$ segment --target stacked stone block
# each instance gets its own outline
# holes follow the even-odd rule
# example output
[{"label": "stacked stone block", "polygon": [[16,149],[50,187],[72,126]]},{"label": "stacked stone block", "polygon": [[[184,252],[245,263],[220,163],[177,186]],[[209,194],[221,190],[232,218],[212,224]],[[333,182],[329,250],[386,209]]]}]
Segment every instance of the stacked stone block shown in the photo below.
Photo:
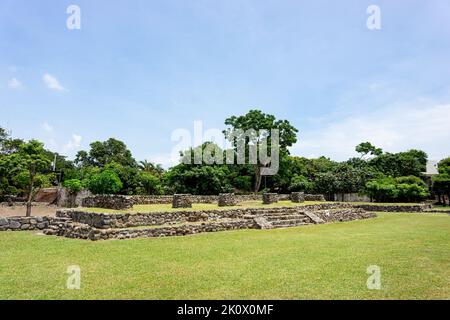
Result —
[{"label": "stacked stone block", "polygon": [[172,208],[190,208],[192,207],[191,196],[190,194],[174,194],[172,204]]},{"label": "stacked stone block", "polygon": [[277,203],[278,201],[278,194],[276,193],[264,193],[263,196],[263,204],[268,204]]},{"label": "stacked stone block", "polygon": [[237,201],[234,193],[221,193],[223,194],[219,194],[219,196],[218,203],[219,207],[230,206],[235,206],[237,203]]},{"label": "stacked stone block", "polygon": [[291,201],[297,203],[303,203],[305,200],[305,196],[303,192],[292,192],[291,195]]}]

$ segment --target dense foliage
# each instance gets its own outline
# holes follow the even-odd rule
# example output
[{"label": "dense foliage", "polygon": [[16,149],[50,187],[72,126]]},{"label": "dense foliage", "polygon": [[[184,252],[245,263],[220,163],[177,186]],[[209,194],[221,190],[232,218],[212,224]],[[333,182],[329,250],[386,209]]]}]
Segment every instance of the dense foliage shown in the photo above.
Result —
[{"label": "dense foliage", "polygon": [[[297,141],[297,130],[286,120],[277,120],[273,115],[265,114],[258,110],[250,110],[246,115],[228,117],[225,121],[224,137],[230,141],[232,147],[228,150],[222,150],[216,145],[209,142],[182,152],[180,163],[165,171],[160,165],[145,161],[136,161],[124,142],[111,138],[105,141],[96,141],[90,144],[90,148],[78,152],[73,162],[58,154],[45,149],[42,144],[34,140],[28,142],[18,139],[11,138],[7,131],[0,127],[0,195],[16,195],[29,197],[42,187],[52,185],[64,185],[73,195],[85,187],[94,193],[143,194],[165,194],[180,193],[203,194],[216,194],[224,192],[247,193],[269,191],[284,193],[295,191],[324,194],[331,200],[336,193],[357,193],[370,195],[375,201],[418,201],[427,197],[429,193],[428,187],[422,180],[427,161],[427,154],[419,149],[396,153],[386,152],[368,142],[360,143],[355,149],[361,156],[342,162],[337,162],[325,157],[311,159],[290,155],[288,148]],[[268,139],[270,149],[271,128],[280,131],[279,152],[279,170],[275,176],[261,176],[261,169],[270,164],[226,164],[226,157],[230,152],[236,156],[239,141],[244,141],[247,160],[249,155],[250,145]],[[450,193],[450,157],[439,163],[439,174],[433,178],[434,191],[442,195]],[[195,161],[195,153],[200,152],[220,161],[211,162]],[[233,132],[237,129],[245,131],[250,129],[259,130],[260,134],[236,136]]]}]

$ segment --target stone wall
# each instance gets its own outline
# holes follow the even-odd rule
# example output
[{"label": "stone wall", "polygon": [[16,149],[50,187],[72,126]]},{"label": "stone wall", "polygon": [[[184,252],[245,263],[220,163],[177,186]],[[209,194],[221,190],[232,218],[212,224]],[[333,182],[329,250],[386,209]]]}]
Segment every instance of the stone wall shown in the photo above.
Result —
[{"label": "stone wall", "polygon": [[342,209],[326,210],[315,212],[315,214],[325,222],[342,222],[356,220],[372,218],[376,217],[375,213],[371,212],[367,212],[360,208],[354,209],[356,208],[351,208],[347,209]]},{"label": "stone wall", "polygon": [[120,210],[124,210],[129,209],[133,207],[133,201],[131,197],[119,195],[94,195],[96,196],[91,196],[84,198],[82,202],[82,206],[88,208],[93,207],[111,209]]},{"label": "stone wall", "polygon": [[173,197],[172,204],[172,208],[191,208],[192,206],[191,195],[187,194],[174,194]]},{"label": "stone wall", "polygon": [[70,208],[82,206],[83,202],[83,198],[84,199],[93,195],[89,190],[85,189],[75,194],[70,194],[66,188],[59,188],[58,191],[57,205],[60,207],[65,207]]},{"label": "stone wall", "polygon": [[105,229],[107,230],[98,229],[85,225],[73,223],[68,223],[63,227],[46,230],[45,233],[49,235],[56,235],[70,238],[87,239],[95,241],[97,240],[118,239],[128,239],[140,237],[154,237],[177,236],[182,236],[206,232],[215,232],[219,231],[243,229],[256,228],[257,226],[253,220],[237,220],[233,221],[225,221],[175,226],[166,226],[154,228],[134,229]]},{"label": "stone wall", "polygon": [[286,212],[294,213],[299,212],[332,209],[337,209],[352,208],[352,204],[340,203],[326,203],[322,204],[288,207],[266,208],[238,208],[215,210],[207,210],[185,211],[182,210],[170,212],[165,211],[161,212],[137,213],[122,213],[115,214],[86,212],[78,209],[63,209],[56,212],[56,217],[69,218],[73,221],[90,225],[100,229],[133,227],[151,225],[158,225],[170,223],[191,222],[219,219],[241,219],[248,215],[254,216],[264,214],[268,212],[276,214]]},{"label": "stone wall", "polygon": [[279,198],[277,193],[264,193],[263,196],[263,204],[268,204],[277,203],[279,199]]},{"label": "stone wall", "polygon": [[43,230],[49,226],[49,222],[53,219],[49,217],[0,217],[0,231],[16,231],[39,230]]},{"label": "stone wall", "polygon": [[301,203],[305,201],[305,196],[303,192],[292,192],[291,195],[291,201],[297,203]]},{"label": "stone wall", "polygon": [[340,193],[334,195],[334,201],[347,202],[370,202],[371,200],[369,196],[365,195],[361,195],[357,193]]},{"label": "stone wall", "polygon": [[399,205],[395,205],[395,204],[390,205],[378,204],[374,203],[372,204],[358,204],[353,206],[356,208],[360,208],[367,211],[393,212],[423,212],[427,210],[432,209],[432,205],[426,204]]},{"label": "stone wall", "polygon": [[231,206],[235,206],[237,203],[235,195],[236,194],[230,193],[219,194],[218,205],[220,207]]},{"label": "stone wall", "polygon": [[[134,203],[138,205],[145,204],[168,204],[172,203],[173,195],[162,195],[164,196],[153,195],[145,196],[141,195],[136,196],[130,196]],[[191,195],[191,203],[217,203],[220,197],[216,195]],[[236,202],[253,201],[262,201],[263,197],[262,194],[251,194],[247,195],[235,195]],[[326,201],[323,195],[319,195],[305,194],[305,201]],[[291,200],[291,194],[278,194],[279,201],[287,200]]]}]

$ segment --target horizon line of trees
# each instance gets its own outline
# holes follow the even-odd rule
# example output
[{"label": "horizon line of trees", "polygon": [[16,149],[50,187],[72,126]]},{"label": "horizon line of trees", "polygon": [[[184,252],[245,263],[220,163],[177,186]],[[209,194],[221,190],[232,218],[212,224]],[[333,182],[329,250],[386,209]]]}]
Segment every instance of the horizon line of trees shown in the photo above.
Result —
[{"label": "horizon line of trees", "polygon": [[[90,144],[90,149],[79,151],[73,161],[67,160],[65,156],[45,149],[43,143],[36,140],[25,141],[10,137],[6,130],[0,127],[0,196],[15,195],[26,197],[31,212],[31,200],[40,188],[55,185],[63,185],[73,194],[85,188],[96,194],[108,193],[129,195],[138,194],[171,194],[175,193],[212,194],[227,192],[245,193],[270,191],[281,193],[300,191],[325,195],[331,200],[336,193],[357,193],[369,195],[373,200],[386,202],[401,201],[418,201],[426,199],[431,194],[423,174],[426,170],[427,154],[423,151],[414,149],[404,152],[390,153],[374,146],[369,141],[360,144],[354,149],[361,155],[342,162],[337,162],[323,156],[315,159],[311,159],[290,155],[288,148],[296,142],[298,130],[286,120],[278,120],[272,115],[266,114],[258,110],[250,110],[247,114],[240,116],[233,116],[226,119],[227,129],[223,133],[226,138],[233,129],[246,129],[265,130],[278,129],[280,133],[279,151],[279,172],[273,176],[261,176],[261,169],[271,164],[244,164],[240,165],[220,164],[186,164],[181,162],[165,171],[160,165],[145,161],[136,161],[131,152],[123,142],[114,138],[103,141],[96,141]],[[439,174],[433,177],[433,190],[439,197],[439,201],[450,194],[450,157],[439,162]],[[226,152],[210,142],[206,142],[201,145],[182,152],[180,158],[193,156],[197,148],[214,150],[225,158]],[[258,142],[262,137],[245,137],[247,146]],[[230,140],[233,149],[237,147],[237,140]]]}]

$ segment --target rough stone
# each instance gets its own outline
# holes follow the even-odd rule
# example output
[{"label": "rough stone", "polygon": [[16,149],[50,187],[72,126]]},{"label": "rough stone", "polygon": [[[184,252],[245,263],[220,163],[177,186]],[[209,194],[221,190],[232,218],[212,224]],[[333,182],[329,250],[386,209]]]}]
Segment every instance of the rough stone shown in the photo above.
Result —
[{"label": "rough stone", "polygon": [[172,207],[173,208],[190,208],[192,207],[192,203],[189,194],[176,194],[173,196]]},{"label": "rough stone", "polygon": [[305,194],[302,192],[292,192],[291,195],[291,201],[297,203],[303,203],[305,200]]},{"label": "rough stone", "polygon": [[219,194],[218,204],[220,207],[229,206],[235,206],[237,203],[236,198],[234,193],[221,193],[223,194]]},{"label": "rough stone", "polygon": [[263,196],[263,204],[268,204],[277,203],[278,201],[278,194],[274,193],[264,193]]}]

